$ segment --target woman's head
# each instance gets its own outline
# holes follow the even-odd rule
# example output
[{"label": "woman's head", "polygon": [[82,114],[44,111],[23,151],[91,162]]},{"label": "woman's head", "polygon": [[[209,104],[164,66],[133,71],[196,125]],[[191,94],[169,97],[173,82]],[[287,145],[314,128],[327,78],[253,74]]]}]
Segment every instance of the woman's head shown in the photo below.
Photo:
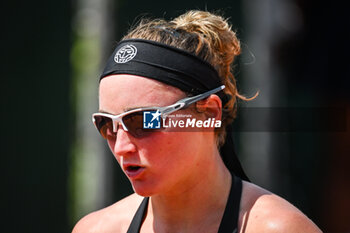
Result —
[{"label": "woman's head", "polygon": [[[235,58],[240,52],[240,45],[238,40],[228,24],[222,17],[207,12],[197,11],[190,11],[169,22],[162,20],[144,20],[124,37],[109,60],[101,77],[100,90],[100,111],[110,113],[94,115],[95,123],[98,129],[105,125],[114,136],[108,139],[109,146],[114,153],[124,171],[130,175],[133,171],[125,167],[123,159],[133,154],[143,161],[132,161],[138,166],[154,166],[148,161],[156,161],[161,171],[165,165],[172,165],[166,170],[178,177],[206,164],[211,164],[205,154],[220,158],[218,150],[220,148],[223,161],[229,169],[240,176],[245,177],[244,173],[240,167],[236,170],[236,164],[240,165],[238,160],[232,159],[234,153],[230,143],[223,145],[225,141],[225,127],[231,123],[235,116],[235,109],[236,97],[242,98],[237,91],[234,77],[231,71],[231,66]],[[154,133],[149,137],[140,138],[128,137],[132,135],[119,130],[121,124],[126,131],[123,116],[130,113],[129,109],[149,107],[163,107],[189,96],[196,99],[198,95],[209,92],[218,94],[198,102],[191,108],[179,110],[179,113],[188,113],[203,120],[210,118],[222,121],[221,128],[213,130],[212,126],[208,133],[197,131],[191,133],[177,132],[170,134],[168,130]],[[157,154],[152,148],[160,148],[162,152],[170,154],[158,161],[150,155]],[[227,86],[224,90],[219,92],[221,86]],[[185,161],[185,164],[179,165],[177,161]],[[175,166],[179,170],[172,170],[171,166]],[[200,173],[204,169],[196,169]],[[172,162],[168,157],[175,158]]]},{"label": "woman's head", "polygon": [[240,43],[227,21],[220,16],[204,11],[190,11],[170,21],[160,20],[142,20],[139,25],[132,29],[122,40],[135,38],[155,41],[181,49],[195,55],[212,65],[218,73],[222,83],[226,86],[224,92],[229,96],[229,100],[223,107],[223,112],[222,127],[218,130],[217,143],[219,147],[224,143],[225,137],[225,126],[231,123],[234,118],[236,113],[235,109],[236,97],[246,99],[237,93],[236,82],[231,70],[232,64],[236,56],[240,54]]}]

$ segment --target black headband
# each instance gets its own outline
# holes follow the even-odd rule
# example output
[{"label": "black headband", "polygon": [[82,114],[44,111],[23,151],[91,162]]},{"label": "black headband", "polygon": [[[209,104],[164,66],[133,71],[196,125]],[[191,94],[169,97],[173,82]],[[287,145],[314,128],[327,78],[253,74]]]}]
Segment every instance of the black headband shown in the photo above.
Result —
[{"label": "black headband", "polygon": [[186,92],[195,94],[200,93],[219,87],[222,83],[215,69],[210,64],[195,56],[183,50],[157,42],[140,39],[122,40],[117,46],[111,57],[109,59],[100,79],[113,74],[131,74],[151,78],[176,87]]},{"label": "black headband", "polygon": [[[117,46],[115,50],[109,59],[100,79],[113,74],[129,74],[142,76],[159,81],[178,88],[186,93],[197,94],[222,86],[222,82],[216,70],[210,64],[196,56],[185,51],[177,48],[153,41],[138,39],[122,40]],[[241,165],[235,153],[231,132],[231,126],[228,126],[225,143],[220,149],[220,153],[225,164],[231,172],[243,179],[249,181],[241,166]],[[228,101],[229,97],[222,92],[217,94],[222,100],[224,105]]]}]

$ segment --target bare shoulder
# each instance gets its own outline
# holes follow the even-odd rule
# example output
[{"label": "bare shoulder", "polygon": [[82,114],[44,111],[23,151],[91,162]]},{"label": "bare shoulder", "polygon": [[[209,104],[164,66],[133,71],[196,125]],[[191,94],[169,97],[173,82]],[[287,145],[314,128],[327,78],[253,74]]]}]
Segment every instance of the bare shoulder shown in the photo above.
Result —
[{"label": "bare shoulder", "polygon": [[240,222],[240,232],[252,233],[257,232],[261,233],[268,232],[284,232],[292,233],[296,232],[315,233],[322,232],[310,219],[294,206],[284,199],[260,187],[250,183],[244,182],[242,193],[241,210],[239,222]]},{"label": "bare shoulder", "polygon": [[133,194],[117,202],[112,205],[97,211],[91,213],[82,218],[75,226],[72,233],[105,233],[103,232],[113,233],[126,232],[133,217],[138,207],[144,198],[136,194]]}]

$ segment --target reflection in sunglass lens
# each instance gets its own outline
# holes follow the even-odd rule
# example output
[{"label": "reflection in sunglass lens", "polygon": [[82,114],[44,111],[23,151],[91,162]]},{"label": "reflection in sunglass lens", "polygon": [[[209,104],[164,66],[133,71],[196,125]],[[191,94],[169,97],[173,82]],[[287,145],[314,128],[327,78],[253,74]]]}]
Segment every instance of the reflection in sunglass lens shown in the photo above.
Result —
[{"label": "reflection in sunglass lens", "polygon": [[143,111],[141,111],[137,112],[131,113],[123,117],[123,122],[131,135],[135,137],[140,137],[145,136],[146,132],[143,128]]},{"label": "reflection in sunglass lens", "polygon": [[103,138],[108,139],[115,139],[116,135],[113,131],[113,124],[111,119],[107,117],[103,116],[95,116],[95,123],[99,131]]}]

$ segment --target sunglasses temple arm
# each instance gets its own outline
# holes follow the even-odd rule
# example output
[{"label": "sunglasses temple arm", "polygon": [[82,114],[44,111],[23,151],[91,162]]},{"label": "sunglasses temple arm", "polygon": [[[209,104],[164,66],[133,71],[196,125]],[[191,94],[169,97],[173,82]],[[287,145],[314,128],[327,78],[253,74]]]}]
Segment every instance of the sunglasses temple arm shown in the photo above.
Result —
[{"label": "sunglasses temple arm", "polygon": [[178,102],[174,104],[164,108],[160,109],[161,114],[162,112],[162,116],[165,120],[167,116],[172,113],[184,107],[185,107],[185,103],[182,103]]},{"label": "sunglasses temple arm", "polygon": [[212,94],[216,93],[224,89],[225,87],[225,85],[223,85],[219,87],[204,93],[191,97],[190,97],[183,99],[172,105],[160,110],[161,111],[164,118],[166,118],[166,116],[182,108],[184,108],[190,105],[191,104],[208,97]]},{"label": "sunglasses temple arm", "polygon": [[224,89],[225,87],[225,85],[223,85],[219,87],[204,93],[191,97],[186,98],[181,100],[178,102],[176,103],[184,103],[184,106],[182,107],[187,107],[187,106],[200,100],[204,99],[208,97],[212,94],[216,93]]}]

